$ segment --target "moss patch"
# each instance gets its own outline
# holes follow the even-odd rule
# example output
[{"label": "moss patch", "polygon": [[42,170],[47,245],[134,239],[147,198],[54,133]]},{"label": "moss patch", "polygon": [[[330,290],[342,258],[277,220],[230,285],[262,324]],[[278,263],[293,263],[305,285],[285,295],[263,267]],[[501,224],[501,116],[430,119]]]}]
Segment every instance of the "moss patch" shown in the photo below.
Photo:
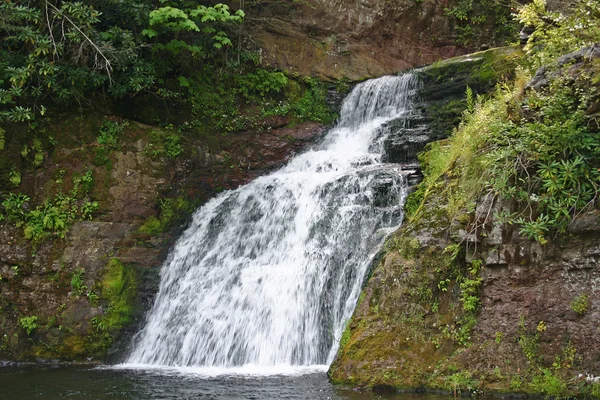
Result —
[{"label": "moss patch", "polygon": [[116,258],[109,259],[102,281],[101,297],[107,301],[107,310],[101,321],[105,324],[105,330],[112,332],[119,330],[131,322],[137,287],[137,279],[135,271],[133,268],[122,263]]}]

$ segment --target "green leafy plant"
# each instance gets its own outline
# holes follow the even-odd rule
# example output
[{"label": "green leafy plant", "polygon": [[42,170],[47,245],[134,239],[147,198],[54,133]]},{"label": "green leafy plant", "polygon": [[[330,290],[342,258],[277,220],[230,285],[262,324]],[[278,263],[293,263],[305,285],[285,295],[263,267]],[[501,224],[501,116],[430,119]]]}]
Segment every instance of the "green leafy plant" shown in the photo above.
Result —
[{"label": "green leafy plant", "polygon": [[50,236],[64,238],[68,232],[70,225],[78,219],[91,219],[93,214],[99,207],[98,201],[81,200],[82,196],[87,196],[93,184],[93,177],[90,169],[83,176],[74,176],[72,189],[68,195],[59,192],[52,198],[48,198],[41,204],[35,207],[26,209],[24,205],[31,201],[29,197],[20,193],[12,193],[5,195],[2,204],[5,213],[1,214],[18,227],[23,227],[24,237],[37,243]]},{"label": "green leafy plant", "polygon": [[99,297],[96,293],[92,291],[88,291],[86,295],[89,300],[92,304],[96,303],[98,301]]},{"label": "green leafy plant", "polygon": [[325,123],[330,123],[335,119],[335,115],[326,104],[326,89],[321,85],[314,81],[309,81],[309,87],[301,98],[291,104],[291,108],[299,120],[303,121],[307,120]]},{"label": "green leafy plant", "polygon": [[93,217],[93,213],[98,210],[99,206],[98,202],[96,201],[87,201],[82,204],[80,210],[80,215],[81,213],[80,219],[83,220],[91,220]]},{"label": "green leafy plant", "polygon": [[463,391],[470,391],[475,389],[476,383],[469,371],[463,371],[461,372],[457,372],[447,377],[445,381],[446,388],[452,393],[454,397],[460,397]]},{"label": "green leafy plant", "polygon": [[[38,115],[44,115],[46,111],[44,103],[64,104],[84,102],[86,94],[107,84],[116,83],[128,90],[132,89],[131,81],[142,74],[135,70],[140,66],[137,48],[131,31],[115,26],[103,31],[97,27],[101,21],[101,12],[80,1],[55,3],[48,1],[36,2],[3,2],[0,6],[0,34],[4,39],[0,47],[3,63],[0,69],[0,118],[16,122],[32,121]],[[99,5],[104,10],[109,9],[108,14],[115,14],[109,10],[112,5]]]},{"label": "green leafy plant", "polygon": [[9,179],[12,184],[14,187],[18,187],[21,183],[21,174],[18,170],[14,169],[9,172]]},{"label": "green leafy plant", "polygon": [[[504,204],[511,204],[511,211],[505,210],[493,216],[500,222],[515,225],[522,236],[545,244],[555,235],[564,233],[575,216],[596,207],[600,192],[600,146],[598,116],[591,112],[600,99],[597,63],[586,58],[577,66],[578,72],[570,76],[568,68],[555,64],[556,57],[600,41],[600,3],[584,0],[575,1],[571,13],[563,15],[547,12],[543,1],[537,0],[521,8],[519,15],[520,21],[536,28],[527,48],[528,56],[519,62],[514,85],[500,84],[493,95],[475,99],[467,90],[467,101],[461,124],[451,138],[444,142],[431,144],[420,159],[425,165],[425,179],[415,193],[409,197],[410,218],[418,218],[430,196],[442,197],[444,204],[449,204],[444,211],[447,218],[457,220],[462,214],[469,230],[478,232],[478,222],[471,222],[467,205],[489,194],[504,200]],[[525,90],[526,83],[541,65],[546,65],[548,84]]]},{"label": "green leafy plant", "polygon": [[35,138],[30,145],[24,145],[21,151],[21,156],[25,159],[29,160],[33,165],[34,167],[38,167],[42,166],[44,159],[44,155],[42,143],[39,139]]},{"label": "green leafy plant", "polygon": [[98,144],[102,146],[106,146],[107,148],[116,149],[117,147],[119,137],[127,125],[127,123],[119,124],[118,122],[107,120],[106,119],[100,128],[99,133],[97,140]]},{"label": "green leafy plant", "polygon": [[153,130],[150,134],[150,143],[146,146],[145,151],[146,154],[155,159],[165,157],[169,159],[174,159],[178,156],[183,153],[184,149],[182,145],[181,146],[180,132],[175,132],[172,126],[168,126],[165,130]]},{"label": "green leafy plant", "polygon": [[73,273],[71,279],[71,286],[74,291],[75,291],[76,295],[82,295],[88,288],[86,284],[85,286],[85,282],[83,276],[85,272],[86,271],[82,268],[77,268]]},{"label": "green leafy plant", "polygon": [[19,318],[19,324],[27,333],[27,335],[30,335],[37,327],[37,323],[38,317],[34,315],[34,316],[23,317]]},{"label": "green leafy plant", "polygon": [[494,340],[496,344],[500,344],[502,342],[503,336],[504,336],[502,332],[497,332],[496,331]]},{"label": "green leafy plant", "polygon": [[513,37],[518,29],[516,24],[511,17],[512,8],[516,2],[501,2],[490,0],[472,1],[474,0],[459,0],[452,6],[445,9],[445,14],[454,20],[457,34],[456,41],[463,45],[468,45],[476,42],[478,36],[482,36],[491,37],[493,40],[501,42]]},{"label": "green leafy plant", "polygon": [[10,193],[4,196],[4,201],[3,199],[2,205],[4,209],[4,215],[6,215],[9,221],[15,222],[19,227],[22,222],[26,213],[26,212],[23,206],[30,201],[29,197],[23,194],[19,193]]},{"label": "green leafy plant", "polygon": [[547,398],[560,399],[564,399],[568,398],[568,390],[567,383],[553,371],[547,368],[541,368],[540,373],[535,375],[530,385],[530,386],[534,392],[544,394]]},{"label": "green leafy plant", "polygon": [[232,42],[225,31],[217,28],[224,24],[241,23],[244,17],[244,12],[239,10],[232,14],[229,10],[229,6],[220,3],[210,7],[200,5],[195,8],[179,8],[176,1],[168,2],[164,1],[164,6],[150,12],[149,27],[143,30],[143,34],[150,38],[169,36],[178,32],[195,32],[204,34],[204,42],[194,43],[188,43],[177,38],[173,38],[165,43],[155,43],[154,50],[164,50],[177,54],[184,50],[197,57],[204,55],[207,50],[202,44],[206,44],[208,38],[213,49],[220,49],[231,46]]},{"label": "green leafy plant", "polygon": [[91,320],[92,325],[98,332],[102,333],[106,333],[108,330],[108,329],[105,322],[100,318],[98,317],[93,317]]},{"label": "green leafy plant", "polygon": [[247,99],[251,99],[254,93],[255,94],[261,97],[258,98],[263,98],[271,94],[280,93],[288,84],[288,79],[284,73],[275,71],[271,72],[264,69],[259,68],[254,71],[246,74],[236,76],[237,90]]},{"label": "green leafy plant", "polygon": [[539,357],[539,335],[544,330],[539,329],[540,326],[539,323],[535,333],[531,333],[527,331],[525,324],[525,320],[522,315],[519,324],[519,332],[518,343],[522,350],[523,354],[532,364],[536,365],[538,361]]}]

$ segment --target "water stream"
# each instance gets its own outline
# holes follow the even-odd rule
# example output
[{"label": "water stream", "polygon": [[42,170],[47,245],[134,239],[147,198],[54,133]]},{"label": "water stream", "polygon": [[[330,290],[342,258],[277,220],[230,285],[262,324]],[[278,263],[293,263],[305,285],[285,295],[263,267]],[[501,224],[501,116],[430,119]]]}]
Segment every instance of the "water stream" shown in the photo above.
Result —
[{"label": "water stream", "polygon": [[285,167],[235,190],[222,193],[197,211],[190,226],[178,240],[162,269],[160,288],[143,328],[136,337],[125,367],[144,366],[211,368],[230,372],[250,367],[255,371],[283,371],[287,368],[325,368],[333,359],[346,322],[351,316],[370,265],[387,235],[398,227],[402,219],[402,207],[406,193],[406,180],[400,165],[383,163],[384,142],[390,130],[383,128],[388,121],[406,119],[411,115],[418,86],[416,79],[409,74],[367,81],[355,87],[344,101],[337,126],[329,131],[321,144],[291,160]]}]

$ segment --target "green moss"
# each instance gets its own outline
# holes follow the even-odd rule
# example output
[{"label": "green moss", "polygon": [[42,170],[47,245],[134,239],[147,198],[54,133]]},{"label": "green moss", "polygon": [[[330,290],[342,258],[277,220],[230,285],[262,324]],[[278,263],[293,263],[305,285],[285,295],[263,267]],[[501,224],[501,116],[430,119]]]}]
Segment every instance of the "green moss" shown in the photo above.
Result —
[{"label": "green moss", "polygon": [[184,197],[181,196],[176,198],[166,198],[160,200],[160,210],[159,217],[151,216],[146,219],[146,220],[138,230],[139,233],[155,236],[167,231],[172,228],[184,223],[196,206],[194,202],[188,200]]},{"label": "green moss", "polygon": [[63,358],[71,360],[81,359],[81,358],[89,356],[89,355],[86,337],[76,335],[72,335],[67,337],[59,348],[59,352]]},{"label": "green moss", "polygon": [[106,330],[110,332],[118,331],[131,322],[137,286],[137,282],[135,272],[133,268],[122,263],[116,258],[111,258],[107,266],[102,281],[101,297],[106,300],[108,304],[106,313],[103,318]]},{"label": "green moss", "polygon": [[418,239],[409,237],[403,237],[398,244],[398,250],[401,255],[406,259],[413,259],[418,253],[421,249],[420,243]]},{"label": "green moss", "polygon": [[137,276],[134,268],[121,262],[115,258],[111,258],[106,267],[100,283],[100,301],[106,304],[104,315],[91,318],[89,331],[88,335],[68,334],[57,351],[61,358],[73,360],[92,357],[99,359],[103,359],[110,345],[123,329],[132,323],[133,317],[137,287]]},{"label": "green moss", "polygon": [[352,321],[348,321],[348,323],[347,323],[344,331],[340,340],[340,349],[341,349],[345,348],[349,341],[351,337],[350,322]]},{"label": "green moss", "polygon": [[149,216],[143,224],[138,230],[138,232],[154,236],[162,232],[163,228],[162,224],[160,220],[154,216]]}]

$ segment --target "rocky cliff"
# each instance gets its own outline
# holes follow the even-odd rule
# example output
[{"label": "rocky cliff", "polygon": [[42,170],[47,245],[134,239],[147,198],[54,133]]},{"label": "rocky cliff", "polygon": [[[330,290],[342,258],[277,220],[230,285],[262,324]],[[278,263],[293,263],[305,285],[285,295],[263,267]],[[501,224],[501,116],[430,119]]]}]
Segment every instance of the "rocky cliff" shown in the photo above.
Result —
[{"label": "rocky cliff", "polygon": [[[510,36],[513,29],[509,17],[510,9],[490,2],[483,2],[479,5],[466,5],[459,0],[404,0],[398,1],[374,0],[351,2],[344,0],[308,0],[291,2],[279,1],[258,1],[247,5],[248,20],[246,28],[251,45],[260,52],[261,61],[275,67],[306,75],[313,75],[330,80],[344,79],[354,81],[393,73],[477,50],[502,43]],[[455,9],[465,13],[458,18],[452,15]],[[240,5],[236,2],[232,2],[233,8]]]},{"label": "rocky cliff", "polygon": [[[573,222],[567,235],[544,246],[524,238],[511,226],[484,222],[504,206],[495,199],[486,197],[477,207],[474,218],[487,227],[480,241],[465,241],[465,247],[455,254],[452,238],[464,234],[458,221],[449,221],[442,209],[448,205],[430,202],[420,222],[406,224],[389,243],[389,251],[373,273],[342,342],[340,353],[329,371],[333,381],[374,389],[438,389],[453,392],[531,392],[566,395],[567,384],[586,389],[586,377],[596,375],[600,368],[598,361],[598,263],[600,232],[600,215],[596,212],[583,215]],[[471,283],[481,303],[475,320],[464,309],[464,287]],[[469,273],[473,260],[481,260],[480,278],[470,280]]]}]

